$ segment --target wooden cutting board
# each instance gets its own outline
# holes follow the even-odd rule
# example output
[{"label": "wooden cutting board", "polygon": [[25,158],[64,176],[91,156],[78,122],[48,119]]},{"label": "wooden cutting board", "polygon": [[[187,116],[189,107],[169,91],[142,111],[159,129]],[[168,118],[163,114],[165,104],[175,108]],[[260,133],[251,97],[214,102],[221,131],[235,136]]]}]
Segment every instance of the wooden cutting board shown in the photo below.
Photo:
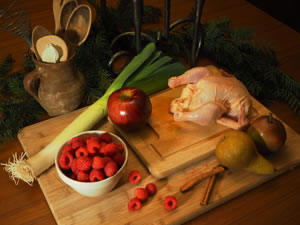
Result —
[{"label": "wooden cutting board", "polygon": [[[269,158],[276,167],[277,172],[269,176],[256,175],[248,172],[239,170],[235,171],[231,170],[226,171],[223,175],[218,177],[209,201],[209,205],[205,206],[199,205],[205,188],[206,180],[193,187],[190,191],[183,193],[179,192],[179,187],[197,174],[196,170],[206,171],[218,164],[214,154],[210,154],[202,160],[195,162],[191,159],[190,163],[185,163],[186,167],[170,175],[164,179],[157,179],[150,173],[140,159],[129,145],[129,157],[128,164],[125,175],[120,181],[115,189],[104,196],[91,198],[80,195],[62,182],[58,176],[54,167],[50,168],[39,177],[38,181],[55,219],[59,225],[87,225],[102,224],[109,225],[128,224],[132,225],[149,224],[172,225],[177,224],[181,224],[261,184],[299,165],[300,163],[300,151],[297,150],[300,142],[300,136],[286,125],[288,138],[283,151]],[[29,156],[34,154],[42,149],[46,145],[75,118],[85,109],[81,109],[76,111],[23,128],[18,135],[19,140],[24,150]],[[128,210],[127,205],[128,201],[133,197],[134,190],[138,187],[143,187],[150,182],[154,182],[157,186],[158,190],[157,194],[147,200],[139,211],[132,212]],[[163,208],[163,198],[168,195],[174,195],[178,200],[178,207],[173,211],[168,211]],[[134,185],[128,182],[128,173],[134,169],[140,170],[143,176],[141,183]],[[104,120],[100,123],[93,128],[119,133],[108,121]],[[255,103],[258,110],[262,113],[268,113],[268,110],[258,103]],[[166,158],[178,153],[174,151],[170,156],[164,152],[163,155]],[[186,150],[186,157],[190,154],[195,154],[194,151]],[[153,96],[157,98],[161,94]]]}]

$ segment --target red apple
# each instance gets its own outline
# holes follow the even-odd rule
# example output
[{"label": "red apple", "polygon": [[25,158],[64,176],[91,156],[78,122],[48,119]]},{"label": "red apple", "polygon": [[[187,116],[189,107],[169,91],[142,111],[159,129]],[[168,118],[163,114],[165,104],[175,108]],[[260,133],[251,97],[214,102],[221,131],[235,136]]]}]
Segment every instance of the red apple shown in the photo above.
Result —
[{"label": "red apple", "polygon": [[268,114],[270,115],[265,115],[261,116],[254,121],[253,121],[248,129],[248,133],[252,138],[256,144],[258,149],[262,154],[266,154],[276,152],[280,150],[284,144],[286,140],[287,136],[286,131],[282,123],[277,119],[272,116],[272,113]]},{"label": "red apple", "polygon": [[136,130],[144,126],[148,121],[151,115],[152,111],[152,105],[150,100],[148,96],[141,90],[137,88],[127,87],[129,88],[122,88],[116,91],[111,94],[108,100],[107,106],[107,110],[108,116],[112,123],[125,130]]}]

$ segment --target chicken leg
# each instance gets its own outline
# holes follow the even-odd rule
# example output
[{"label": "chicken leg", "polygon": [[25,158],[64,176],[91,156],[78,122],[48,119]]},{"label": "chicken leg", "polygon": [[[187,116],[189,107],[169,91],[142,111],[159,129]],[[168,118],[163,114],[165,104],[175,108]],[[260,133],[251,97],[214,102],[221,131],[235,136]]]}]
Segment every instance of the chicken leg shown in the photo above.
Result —
[{"label": "chicken leg", "polygon": [[186,112],[181,112],[179,111],[175,112],[173,116],[175,121],[191,121],[203,126],[210,125],[216,122],[227,110],[222,104],[215,102],[209,102],[196,109],[192,111]]},{"label": "chicken leg", "polygon": [[210,71],[205,67],[195,67],[197,68],[193,68],[187,71],[181,75],[179,76],[170,78],[168,82],[168,86],[171,88],[174,88],[181,85],[186,84],[193,84],[197,83],[200,79],[206,76],[210,75]]}]

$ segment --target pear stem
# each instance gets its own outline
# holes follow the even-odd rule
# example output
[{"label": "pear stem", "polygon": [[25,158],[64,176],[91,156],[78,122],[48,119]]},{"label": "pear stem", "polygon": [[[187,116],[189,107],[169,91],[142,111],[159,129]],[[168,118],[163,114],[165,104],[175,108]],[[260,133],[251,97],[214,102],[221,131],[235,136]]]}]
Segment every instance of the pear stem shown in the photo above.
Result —
[{"label": "pear stem", "polygon": [[273,117],[271,111],[269,114],[268,121],[269,123],[273,123]]}]

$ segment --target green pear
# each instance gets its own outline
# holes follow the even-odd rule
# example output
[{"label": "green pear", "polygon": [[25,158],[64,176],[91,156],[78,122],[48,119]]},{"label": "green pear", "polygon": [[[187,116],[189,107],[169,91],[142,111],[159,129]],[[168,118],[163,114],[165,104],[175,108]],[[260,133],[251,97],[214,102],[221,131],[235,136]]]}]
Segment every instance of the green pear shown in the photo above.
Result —
[{"label": "green pear", "polygon": [[223,136],[219,142],[216,147],[216,156],[219,162],[223,165],[229,168],[236,169],[242,169],[259,174],[271,174],[274,172],[274,168],[271,162],[266,159],[258,152],[255,144],[251,137],[246,133],[242,131],[235,130],[231,130]]},{"label": "green pear", "polygon": [[245,169],[248,171],[253,172],[257,174],[272,174],[274,172],[274,168],[270,161],[266,159],[261,155],[258,153],[257,152],[257,157],[252,161],[251,161]]}]

